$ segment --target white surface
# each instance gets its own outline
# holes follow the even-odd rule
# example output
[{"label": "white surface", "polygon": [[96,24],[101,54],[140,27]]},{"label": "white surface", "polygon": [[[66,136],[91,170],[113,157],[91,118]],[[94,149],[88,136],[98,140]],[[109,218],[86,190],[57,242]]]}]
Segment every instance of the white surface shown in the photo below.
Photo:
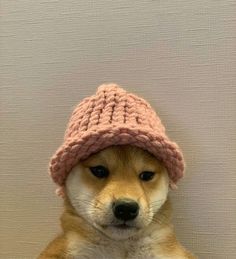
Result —
[{"label": "white surface", "polygon": [[73,107],[86,96],[92,94],[101,82],[116,82],[147,99],[156,108],[172,139],[176,140],[183,149],[188,167],[186,177],[179,185],[179,190],[172,194],[175,209],[174,220],[178,236],[182,243],[202,259],[234,259],[236,255],[236,164],[235,160],[236,150],[236,33],[236,5],[234,0],[216,1],[204,0],[160,1],[97,1],[1,0],[0,21],[1,56],[0,67],[1,85],[0,105],[1,110],[0,187],[0,259],[16,259],[34,258],[56,234],[59,229],[59,218],[61,211],[61,200],[54,195],[55,187],[47,174],[47,165],[50,157],[62,141],[65,127]]}]

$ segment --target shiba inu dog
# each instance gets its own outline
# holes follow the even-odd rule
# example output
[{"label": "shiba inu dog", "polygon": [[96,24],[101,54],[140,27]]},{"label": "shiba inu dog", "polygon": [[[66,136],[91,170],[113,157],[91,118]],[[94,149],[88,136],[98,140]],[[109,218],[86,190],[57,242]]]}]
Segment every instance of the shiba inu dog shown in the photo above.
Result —
[{"label": "shiba inu dog", "polygon": [[171,208],[168,196],[169,186],[169,178],[166,168],[150,153],[140,148],[129,145],[118,145],[109,147],[96,153],[81,161],[72,169],[66,181],[64,205],[65,210],[61,218],[62,234],[49,244],[45,251],[40,254],[39,259],[59,258],[64,259],[69,258],[78,259],[83,258],[96,259],[125,259],[159,259],[170,258],[175,259],[196,258],[183,248],[176,238],[171,221]]},{"label": "shiba inu dog", "polygon": [[182,152],[176,143],[170,140],[160,119],[149,103],[140,97],[126,91],[122,88],[115,84],[104,84],[98,87],[96,94],[86,98],[75,108],[69,121],[62,144],[51,158],[49,168],[50,175],[59,188],[57,193],[64,198],[64,212],[61,218],[62,234],[49,244],[45,251],[40,254],[39,259],[57,258],[64,259],[163,259],[172,259],[195,258],[184,249],[176,239],[171,222],[171,209],[168,194],[169,188],[174,189],[178,180],[183,177],[185,165]]}]

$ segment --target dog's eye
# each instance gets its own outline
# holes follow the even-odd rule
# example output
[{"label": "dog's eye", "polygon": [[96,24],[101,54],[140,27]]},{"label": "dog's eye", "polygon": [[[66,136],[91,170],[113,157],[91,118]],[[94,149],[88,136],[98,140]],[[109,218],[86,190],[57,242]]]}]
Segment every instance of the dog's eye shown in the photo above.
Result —
[{"label": "dog's eye", "polygon": [[143,172],[139,174],[139,178],[143,181],[149,181],[154,178],[155,173],[150,171],[143,171]]},{"label": "dog's eye", "polygon": [[92,174],[98,178],[104,178],[108,177],[109,173],[109,171],[106,167],[99,165],[100,166],[89,167],[90,170]]}]

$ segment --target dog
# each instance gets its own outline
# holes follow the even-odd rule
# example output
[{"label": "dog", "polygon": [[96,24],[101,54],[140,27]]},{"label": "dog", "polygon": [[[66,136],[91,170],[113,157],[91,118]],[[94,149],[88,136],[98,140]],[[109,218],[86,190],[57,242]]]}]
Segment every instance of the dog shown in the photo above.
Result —
[{"label": "dog", "polygon": [[112,145],[80,161],[73,167],[66,180],[64,203],[64,211],[61,217],[61,225],[63,232],[51,242],[39,256],[38,259],[114,259],[184,259],[197,258],[183,247],[176,238],[171,220],[171,204],[168,196],[169,188],[169,178],[165,166],[146,150],[130,145]]}]

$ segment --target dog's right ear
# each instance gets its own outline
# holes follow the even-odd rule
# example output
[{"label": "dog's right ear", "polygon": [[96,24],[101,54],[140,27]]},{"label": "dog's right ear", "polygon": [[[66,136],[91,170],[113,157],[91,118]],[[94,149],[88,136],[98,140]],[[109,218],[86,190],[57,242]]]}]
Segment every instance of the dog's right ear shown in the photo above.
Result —
[{"label": "dog's right ear", "polygon": [[65,187],[63,186],[59,186],[56,190],[55,192],[57,196],[62,197],[60,198],[65,198]]}]

